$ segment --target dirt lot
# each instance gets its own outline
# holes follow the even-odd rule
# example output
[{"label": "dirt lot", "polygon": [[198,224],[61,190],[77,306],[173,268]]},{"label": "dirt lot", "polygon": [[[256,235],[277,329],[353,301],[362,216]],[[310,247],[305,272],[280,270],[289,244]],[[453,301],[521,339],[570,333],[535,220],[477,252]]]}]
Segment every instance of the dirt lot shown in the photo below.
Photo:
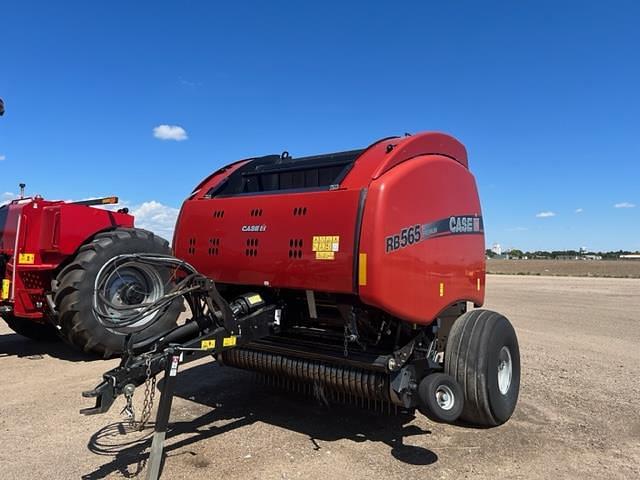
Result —
[{"label": "dirt lot", "polygon": [[632,260],[602,260],[598,261],[588,260],[503,260],[489,259],[487,263],[487,272],[494,274],[561,276],[596,277],[631,278],[640,278],[640,261]]},{"label": "dirt lot", "polygon": [[[523,370],[521,397],[514,417],[503,427],[486,430],[432,424],[423,417],[379,416],[351,407],[321,408],[308,399],[278,393],[251,382],[251,374],[216,367],[213,363],[198,364],[180,374],[180,394],[174,405],[164,478],[285,479],[343,478],[347,479],[504,478],[640,478],[640,419],[637,408],[640,397],[640,280],[544,277],[489,276],[487,307],[503,312],[514,321],[520,340]],[[35,344],[9,332],[5,325],[0,326],[0,365],[3,383],[0,392],[0,479],[132,478],[140,468],[148,445],[143,434],[120,435],[119,401],[108,415],[81,418],[77,410],[87,404],[80,396],[81,390],[94,386],[103,371],[115,365],[115,361],[91,361],[73,353],[60,344]]]}]

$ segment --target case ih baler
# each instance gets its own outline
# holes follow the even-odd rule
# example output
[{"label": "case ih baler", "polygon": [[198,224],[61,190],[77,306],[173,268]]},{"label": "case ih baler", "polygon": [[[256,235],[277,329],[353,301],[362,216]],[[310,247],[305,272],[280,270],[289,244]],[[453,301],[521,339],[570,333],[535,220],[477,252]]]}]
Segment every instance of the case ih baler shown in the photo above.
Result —
[{"label": "case ih baler", "polygon": [[[37,340],[47,340],[59,336],[75,346],[107,357],[122,352],[127,328],[110,329],[97,319],[93,311],[94,279],[106,261],[117,255],[136,252],[169,253],[169,243],[147,231],[134,228],[134,217],[125,209],[111,211],[92,207],[117,203],[117,198],[113,197],[75,202],[51,201],[36,196],[31,198],[20,198],[0,207],[0,315],[15,332]],[[165,294],[166,279],[159,270],[130,264],[108,275],[103,294],[113,305],[113,309],[123,305],[155,300]],[[177,317],[179,307],[173,306],[162,319],[142,335],[153,335],[170,327]],[[156,317],[151,315],[141,320],[140,326],[146,324]]]},{"label": "case ih baler", "polygon": [[[496,426],[508,420],[514,410],[518,396],[520,375],[519,350],[515,332],[508,320],[498,313],[479,309],[466,310],[468,305],[482,306],[485,290],[484,234],[481,210],[474,178],[468,168],[466,149],[457,140],[444,134],[426,133],[382,140],[365,149],[296,159],[286,153],[239,161],[218,170],[198,185],[182,206],[174,237],[174,258],[149,255],[116,257],[113,264],[135,262],[172,268],[179,281],[169,296],[137,309],[161,309],[181,295],[188,301],[193,318],[183,325],[143,342],[131,334],[120,366],[104,375],[104,382],[84,396],[97,398],[96,407],[83,411],[88,414],[105,412],[119,394],[126,394],[129,409],[134,388],[164,369],[165,377],[152,450],[151,479],[159,461],[158,453],[167,423],[178,363],[213,354],[221,364],[261,372],[281,384],[298,383],[323,400],[340,399],[386,402],[410,409],[417,408],[436,421],[452,422],[460,417],[473,425]],[[136,322],[136,308],[121,309],[128,322]],[[108,308],[97,296],[96,312]]]}]

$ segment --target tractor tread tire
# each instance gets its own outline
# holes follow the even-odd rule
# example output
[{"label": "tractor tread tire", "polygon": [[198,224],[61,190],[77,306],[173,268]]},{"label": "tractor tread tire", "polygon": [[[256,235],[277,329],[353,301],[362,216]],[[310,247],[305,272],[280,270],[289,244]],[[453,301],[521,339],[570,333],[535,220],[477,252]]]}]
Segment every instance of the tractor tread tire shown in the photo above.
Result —
[{"label": "tractor tread tire", "polygon": [[[97,354],[106,359],[122,352],[126,335],[114,333],[103,326],[95,317],[92,305],[95,279],[100,269],[105,263],[116,255],[132,253],[171,254],[167,241],[149,231],[135,228],[118,228],[97,234],[88,242],[79,248],[73,260],[63,268],[57,276],[57,287],[55,291],[54,301],[57,310],[61,336],[66,342],[87,352]],[[161,320],[143,332],[145,338],[168,330],[176,321],[182,307],[179,302],[174,302]],[[137,336],[138,341],[144,339]]]},{"label": "tractor tread tire", "polygon": [[[465,400],[461,419],[476,426],[489,427],[503,424],[511,417],[517,402],[520,380],[520,367],[519,348],[516,335],[512,325],[505,317],[493,311],[478,309],[467,312],[456,319],[449,334],[445,351],[445,373],[456,379],[462,388]],[[507,346],[511,354],[512,364],[512,376],[510,385],[506,395],[499,392],[497,379],[498,353],[503,346]]]}]

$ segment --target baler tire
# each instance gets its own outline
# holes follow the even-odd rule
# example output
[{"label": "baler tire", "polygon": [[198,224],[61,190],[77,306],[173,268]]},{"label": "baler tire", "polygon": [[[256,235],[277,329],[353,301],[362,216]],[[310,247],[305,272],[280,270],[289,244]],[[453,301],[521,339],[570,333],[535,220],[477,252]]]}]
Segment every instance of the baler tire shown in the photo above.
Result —
[{"label": "baler tire", "polygon": [[[449,375],[439,372],[429,374],[420,381],[418,389],[420,401],[419,411],[433,421],[441,423],[454,423],[460,416],[464,407],[464,395],[461,387],[457,381]],[[443,398],[443,394],[447,395],[446,399]]]},{"label": "baler tire", "polygon": [[16,333],[20,335],[36,341],[47,342],[52,342],[61,340],[55,327],[48,323],[40,323],[24,318],[18,318],[11,314],[4,314],[3,312],[2,317],[11,329]]},{"label": "baler tire", "polygon": [[[171,254],[168,242],[148,231],[134,228],[118,228],[110,231],[99,233],[79,249],[74,259],[60,271],[57,277],[57,286],[54,297],[62,339],[88,353],[98,354],[104,358],[109,358],[123,351],[126,334],[108,329],[98,320],[93,309],[94,288],[96,277],[105,263],[117,255],[136,253]],[[158,321],[134,336],[137,342],[166,331],[176,324],[177,319],[183,308],[183,303],[177,299]],[[165,278],[165,286],[169,279]]]},{"label": "baler tire", "polygon": [[457,380],[464,392],[464,408],[460,418],[470,424],[486,427],[498,426],[506,422],[514,412],[518,397],[520,381],[520,362],[518,341],[513,327],[506,317],[492,311],[479,309],[467,312],[456,319],[449,334],[445,351],[444,371]]}]

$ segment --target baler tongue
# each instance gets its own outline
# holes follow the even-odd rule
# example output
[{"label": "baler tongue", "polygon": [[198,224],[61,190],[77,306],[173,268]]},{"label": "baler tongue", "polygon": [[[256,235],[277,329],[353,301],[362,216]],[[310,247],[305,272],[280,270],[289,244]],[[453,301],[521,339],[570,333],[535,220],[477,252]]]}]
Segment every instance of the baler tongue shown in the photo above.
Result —
[{"label": "baler tongue", "polygon": [[[259,294],[251,293],[243,295],[228,303],[220,296],[213,281],[200,276],[184,263],[171,258],[140,255],[138,261],[151,261],[168,263],[186,270],[188,274],[175,290],[152,304],[126,306],[121,308],[143,316],[148,309],[158,308],[168,301],[172,302],[179,296],[184,295],[195,317],[183,324],[150,340],[135,343],[135,336],[129,333],[126,351],[119,366],[103,374],[103,381],[92,390],[83,392],[83,398],[96,398],[95,407],[82,409],[80,413],[87,415],[103,413],[109,410],[118,396],[124,394],[128,402],[122,411],[127,413],[132,423],[136,423],[133,414],[132,398],[135,387],[145,384],[145,404],[138,427],[143,428],[151,412],[155,390],[155,376],[163,370],[165,374],[154,429],[155,430],[147,478],[153,479],[158,478],[164,440],[167,428],[174,389],[179,365],[213,354],[218,355],[226,351],[266,337],[275,331],[282,313],[278,306],[266,304]],[[105,301],[98,298],[93,302]]]}]

